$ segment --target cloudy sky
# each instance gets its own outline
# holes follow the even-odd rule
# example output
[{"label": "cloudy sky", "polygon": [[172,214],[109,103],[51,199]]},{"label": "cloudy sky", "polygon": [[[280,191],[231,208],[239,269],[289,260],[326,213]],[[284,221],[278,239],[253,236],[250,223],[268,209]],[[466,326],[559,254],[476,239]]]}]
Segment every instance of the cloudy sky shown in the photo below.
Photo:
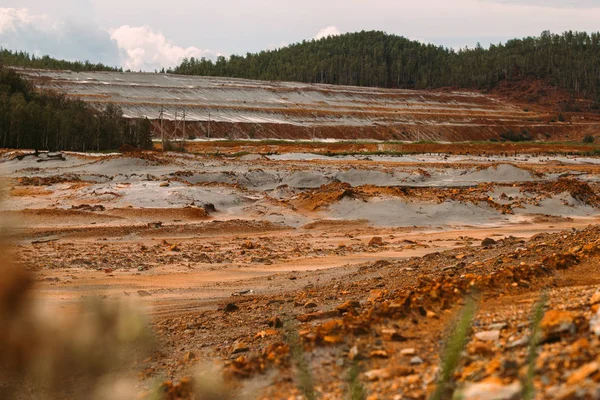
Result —
[{"label": "cloudy sky", "polygon": [[599,31],[600,0],[321,0],[51,0],[2,0],[0,6],[0,47],[23,50],[40,55],[45,54],[71,60],[87,60],[137,70],[151,70],[177,65],[183,57],[215,57],[271,49],[307,39],[362,30],[381,30],[418,40],[456,48],[475,45],[478,41],[485,46],[512,38],[540,34],[544,29],[559,33],[566,30]]}]

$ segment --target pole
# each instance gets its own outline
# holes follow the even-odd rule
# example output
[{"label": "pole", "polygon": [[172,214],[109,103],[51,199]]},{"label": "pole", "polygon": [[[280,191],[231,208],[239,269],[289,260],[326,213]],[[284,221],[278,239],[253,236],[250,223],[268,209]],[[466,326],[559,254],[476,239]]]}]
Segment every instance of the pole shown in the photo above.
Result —
[{"label": "pole", "polygon": [[161,107],[159,117],[160,126],[161,134],[162,152],[166,151],[165,150],[165,138],[164,134],[163,117],[164,108],[161,104]]},{"label": "pole", "polygon": [[211,112],[209,108],[208,113],[208,138],[212,137],[211,136]]},{"label": "pole", "polygon": [[181,150],[183,153],[184,148],[184,144],[186,137],[186,122],[185,117],[186,119],[186,113],[184,108],[183,113],[183,118],[182,123],[183,121],[183,127],[181,145]]}]

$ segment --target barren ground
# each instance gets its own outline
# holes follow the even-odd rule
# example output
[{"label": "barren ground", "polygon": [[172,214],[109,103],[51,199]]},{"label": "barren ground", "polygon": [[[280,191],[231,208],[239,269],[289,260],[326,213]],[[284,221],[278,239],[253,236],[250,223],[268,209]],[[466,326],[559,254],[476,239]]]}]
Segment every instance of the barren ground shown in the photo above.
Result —
[{"label": "barren ground", "polygon": [[105,155],[65,154],[66,161],[32,157],[16,158],[20,153],[6,151],[0,154],[0,174],[8,178],[8,197],[0,211],[3,219],[11,221],[17,261],[37,274],[35,294],[51,308],[64,309],[83,298],[101,296],[107,299],[134,298],[147,310],[161,350],[134,368],[141,373],[140,392],[148,390],[155,378],[173,381],[166,386],[171,398],[185,397],[186,379],[198,364],[214,361],[258,398],[287,399],[299,395],[281,322],[295,324],[304,344],[319,395],[326,400],[344,398],[348,366],[356,362],[370,399],[423,399],[434,387],[444,335],[471,287],[482,294],[472,336],[455,377],[466,399],[489,398],[495,390],[505,394],[494,398],[517,398],[525,363],[531,309],[544,287],[550,291],[535,382],[539,398],[585,399],[598,397],[600,335],[598,258],[600,253],[599,207],[600,158],[485,150],[486,156],[458,149],[441,154],[346,156],[329,157],[312,154],[329,152],[297,147],[286,152],[263,143],[230,145],[205,143],[197,146],[204,154],[227,153],[238,156],[144,153]]},{"label": "barren ground", "polygon": [[[166,135],[177,137],[264,139],[309,139],[313,138],[366,139],[409,141],[429,140],[458,142],[462,141],[499,139],[501,134],[526,132],[537,140],[581,140],[584,136],[596,134],[600,125],[600,117],[581,106],[585,101],[537,82],[514,82],[501,86],[491,93],[446,89],[432,91],[391,89],[283,82],[269,82],[243,79],[144,73],[77,72],[21,69],[21,73],[39,88],[60,92],[101,108],[108,104],[120,106],[128,118],[148,118],[153,121],[155,137],[162,137],[163,128]],[[575,113],[560,113],[560,105],[564,102],[574,102],[584,111]]]}]

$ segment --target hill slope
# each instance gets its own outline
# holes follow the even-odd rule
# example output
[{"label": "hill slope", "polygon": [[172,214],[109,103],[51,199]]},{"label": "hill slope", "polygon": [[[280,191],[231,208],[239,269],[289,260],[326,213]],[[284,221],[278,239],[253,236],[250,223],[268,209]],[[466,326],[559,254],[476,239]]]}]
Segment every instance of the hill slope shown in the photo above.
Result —
[{"label": "hill slope", "polygon": [[488,50],[478,46],[472,49],[454,50],[410,40],[397,36],[375,31],[365,31],[294,44],[280,49],[241,56],[231,56],[229,60],[222,57],[215,62],[208,60],[186,59],[171,72],[179,74],[188,74],[208,76],[225,76],[255,79],[414,89],[428,89],[444,87],[456,87],[478,89],[488,89],[505,80],[521,79],[526,77],[544,80],[549,85],[600,101],[600,33],[569,32],[559,35],[543,32],[541,36],[510,40],[506,44],[492,45]]},{"label": "hill slope", "polygon": [[163,109],[163,123],[167,135],[183,136],[182,116],[185,111],[186,127],[185,136],[200,137],[309,139],[314,138],[454,141],[499,139],[503,136],[547,140],[577,139],[586,134],[595,134],[600,128],[597,116],[589,115],[573,118],[569,121],[558,121],[557,114],[538,109],[525,109],[517,103],[505,101],[489,95],[468,91],[435,91],[375,88],[284,82],[269,82],[229,78],[197,77],[163,74],[99,72],[68,72],[41,70],[19,70],[39,88],[66,93],[69,97],[83,100],[102,110],[108,104],[120,106],[126,117],[136,119],[146,117],[153,120],[155,137],[160,135],[159,115]]}]

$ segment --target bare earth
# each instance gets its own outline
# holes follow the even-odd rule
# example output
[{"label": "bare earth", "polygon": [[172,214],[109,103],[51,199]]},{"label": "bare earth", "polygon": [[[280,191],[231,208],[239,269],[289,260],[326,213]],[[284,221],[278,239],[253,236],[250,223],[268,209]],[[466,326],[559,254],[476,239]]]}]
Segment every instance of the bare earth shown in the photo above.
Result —
[{"label": "bare earth", "polygon": [[599,158],[533,155],[474,155],[350,156],[328,157],[300,151],[267,155],[245,144],[242,157],[145,153],[118,155],[65,154],[66,161],[49,160],[7,151],[0,154],[0,175],[7,177],[7,200],[0,206],[2,220],[11,221],[17,261],[37,274],[35,294],[51,308],[66,309],[84,297],[133,298],[147,310],[161,350],[143,363],[131,366],[141,373],[140,392],[147,391],[156,377],[173,381],[165,386],[169,398],[185,397],[185,378],[202,362],[217,362],[238,385],[250,388],[254,398],[287,399],[298,395],[282,323],[294,324],[304,344],[321,399],[344,398],[347,369],[356,362],[370,399],[423,399],[434,389],[442,344],[448,328],[470,289],[477,288],[481,297],[473,334],[456,376],[465,399],[490,398],[517,398],[524,370],[531,310],[544,287],[549,290],[549,302],[542,326],[543,338],[535,382],[539,398],[582,399],[598,397],[600,333],[598,258],[600,254],[600,231],[595,225],[600,214]]}]

